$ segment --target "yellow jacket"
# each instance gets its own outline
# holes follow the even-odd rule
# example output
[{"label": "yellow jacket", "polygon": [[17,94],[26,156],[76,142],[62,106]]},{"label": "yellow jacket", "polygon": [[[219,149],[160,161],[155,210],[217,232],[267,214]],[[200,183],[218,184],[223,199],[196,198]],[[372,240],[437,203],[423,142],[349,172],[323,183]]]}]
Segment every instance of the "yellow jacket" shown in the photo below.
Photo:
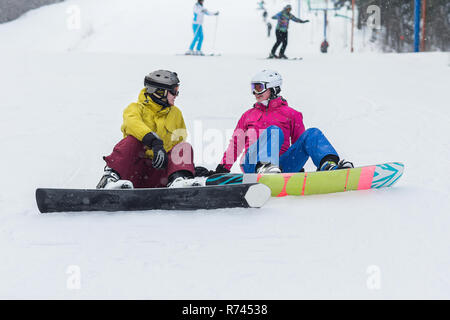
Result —
[{"label": "yellow jacket", "polygon": [[[130,135],[141,141],[146,134],[150,132],[155,132],[163,141],[164,147],[167,152],[172,149],[175,145],[185,140],[187,136],[186,127],[181,111],[175,106],[164,108],[145,96],[146,88],[141,90],[137,103],[132,103],[124,110],[123,117],[123,124],[121,128],[125,138]],[[145,152],[149,157],[153,157],[153,153],[150,149]]]}]

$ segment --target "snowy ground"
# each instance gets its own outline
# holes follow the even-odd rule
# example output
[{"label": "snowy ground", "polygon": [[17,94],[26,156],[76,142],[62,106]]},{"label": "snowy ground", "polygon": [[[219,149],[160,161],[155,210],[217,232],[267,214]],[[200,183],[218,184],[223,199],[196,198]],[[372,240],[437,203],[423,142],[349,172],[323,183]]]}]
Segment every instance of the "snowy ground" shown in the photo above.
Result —
[{"label": "snowy ground", "polygon": [[[450,161],[448,91],[450,80],[448,53],[406,54],[382,54],[365,50],[362,35],[358,35],[360,53],[351,55],[338,46],[343,30],[338,28],[330,30],[333,51],[326,55],[317,54],[321,31],[310,27],[321,22],[313,15],[301,15],[314,21],[309,25],[293,26],[287,54],[304,56],[304,61],[262,61],[274,39],[265,38],[264,27],[254,1],[204,1],[208,8],[221,11],[215,48],[224,56],[199,58],[173,55],[185,51],[191,36],[189,12],[193,3],[184,0],[156,1],[94,1],[73,0],[36,10],[16,21],[0,26],[0,108],[1,112],[0,163],[4,183],[0,191],[0,298],[187,298],[233,299],[360,298],[450,298],[450,203],[447,168]],[[227,132],[233,128],[240,114],[252,105],[249,83],[252,74],[264,68],[277,69],[284,77],[283,95],[292,106],[303,112],[306,127],[320,127],[328,136],[342,156],[359,165],[401,160],[407,166],[404,176],[393,189],[294,198],[273,199],[263,208],[189,212],[156,212],[38,215],[33,193],[37,187],[94,187],[104,166],[101,156],[108,154],[121,136],[120,128],[123,107],[137,98],[144,74],[158,68],[177,70],[182,81],[181,94],[177,101],[185,116],[199,164],[215,168],[227,141]],[[72,5],[78,5],[83,18],[80,31],[63,28]],[[67,286],[69,266],[78,266],[81,273],[81,289],[72,290]],[[213,17],[207,17],[205,51],[212,51],[215,22]],[[219,148],[213,149],[209,139],[219,133]],[[266,1],[276,9],[288,1]],[[167,15],[178,21],[163,22]]]}]

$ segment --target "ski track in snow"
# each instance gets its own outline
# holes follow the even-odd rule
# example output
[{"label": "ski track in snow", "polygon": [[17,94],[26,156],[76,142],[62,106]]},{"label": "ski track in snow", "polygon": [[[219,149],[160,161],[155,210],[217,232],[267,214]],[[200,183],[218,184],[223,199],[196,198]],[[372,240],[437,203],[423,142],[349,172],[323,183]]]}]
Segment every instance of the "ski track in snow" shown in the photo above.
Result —
[{"label": "ski track in snow", "polygon": [[[313,19],[310,25],[291,25],[288,55],[304,57],[302,61],[263,60],[275,39],[266,37],[261,15],[252,2],[208,0],[207,8],[221,10],[216,46],[222,57],[192,59],[174,54],[185,51],[191,38],[190,13],[193,3],[184,0],[152,1],[70,0],[59,4],[32,11],[16,21],[0,26],[0,102],[2,135],[0,139],[2,178],[6,183],[0,189],[0,298],[47,298],[70,299],[91,298],[206,299],[393,298],[450,298],[450,243],[448,233],[450,225],[450,198],[446,166],[450,161],[448,91],[450,79],[447,53],[405,54],[380,54],[362,42],[362,36],[357,34],[357,54],[349,55],[341,42],[343,22],[330,16],[330,54],[318,54],[321,37],[321,18],[303,11],[302,18]],[[304,197],[272,198],[262,209],[240,209],[187,212],[135,212],[39,215],[33,195],[37,187],[94,188],[104,167],[102,156],[110,153],[115,143],[121,139],[122,110],[137,98],[144,74],[158,68],[177,70],[182,83],[177,104],[183,112],[195,149],[197,163],[214,169],[224,150],[205,150],[195,143],[194,124],[200,120],[204,130],[215,129],[223,133],[223,148],[228,141],[227,130],[232,130],[238,118],[253,102],[249,86],[251,75],[265,68],[277,69],[284,78],[282,94],[292,106],[303,113],[305,126],[322,128],[342,157],[360,165],[397,161],[405,163],[405,174],[394,188]],[[168,30],[151,35],[152,42],[146,41],[149,22],[162,25],[168,6],[179,25],[166,25]],[[73,5],[81,7],[81,30],[63,28],[67,18],[66,8]],[[81,290],[69,290],[67,268],[73,265],[81,267]],[[211,48],[215,21],[213,17],[205,17],[205,52]],[[380,269],[380,287],[375,290],[368,288],[371,265]],[[284,1],[269,1],[269,17],[284,5]],[[305,168],[315,170],[310,160]]]}]

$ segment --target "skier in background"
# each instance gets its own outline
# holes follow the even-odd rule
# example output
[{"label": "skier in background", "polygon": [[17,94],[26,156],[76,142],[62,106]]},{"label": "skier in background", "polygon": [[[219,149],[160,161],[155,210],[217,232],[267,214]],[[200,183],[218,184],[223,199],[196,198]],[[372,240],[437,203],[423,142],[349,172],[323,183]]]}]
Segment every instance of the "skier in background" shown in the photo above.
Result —
[{"label": "skier in background", "polygon": [[267,20],[267,18],[268,14],[266,10],[263,12],[263,21],[266,22]]},{"label": "skier in background", "polygon": [[259,7],[257,8],[260,10],[265,10],[264,5],[265,5],[265,1],[263,0],[261,1],[260,1],[257,3]]},{"label": "skier in background", "polygon": [[348,168],[353,168],[353,164],[339,158],[338,154],[322,132],[316,128],[304,129],[302,113],[288,106],[287,101],[280,95],[282,82],[282,77],[277,71],[264,70],[254,76],[251,82],[251,87],[256,103],[242,115],[238,122],[228,147],[224,154],[221,162],[213,173],[229,173],[232,166],[245,148],[245,152],[241,160],[241,170],[246,173],[278,173],[282,172],[293,173],[302,171],[305,164],[310,156],[318,171],[324,171]]},{"label": "skier in background", "polygon": [[179,79],[176,73],[165,70],[157,70],[147,75],[144,80],[145,89],[141,89],[137,102],[132,103],[123,111],[123,124],[121,128],[124,137],[114,148],[112,153],[108,156],[103,158],[106,163],[103,175],[98,184],[96,189],[119,189],[196,186],[202,183],[194,177],[197,168],[194,168],[192,146],[186,142],[186,128],[182,113],[174,104],[179,92]]},{"label": "skier in background", "polygon": [[[306,23],[310,20],[302,20],[298,18],[291,14],[292,9],[291,5],[286,5],[282,11],[272,17],[275,20],[279,20],[276,29],[276,42],[271,51],[269,58],[275,58],[288,59],[285,54],[285,51],[287,47],[288,41],[288,33],[289,21],[292,20],[299,23]],[[277,57],[276,52],[280,44],[282,44],[280,51],[280,53]]]},{"label": "skier in background", "polygon": [[[209,11],[203,7],[204,0],[199,0],[194,6],[194,10],[193,27],[194,37],[191,44],[189,49],[186,53],[186,55],[204,55],[201,49],[203,41],[203,30],[202,26],[204,17],[204,15],[219,15],[219,10],[213,13]],[[193,50],[196,44],[197,43],[196,51]]]},{"label": "skier in background", "polygon": [[267,22],[267,25],[268,37],[270,37],[272,28],[272,24],[269,22]]}]

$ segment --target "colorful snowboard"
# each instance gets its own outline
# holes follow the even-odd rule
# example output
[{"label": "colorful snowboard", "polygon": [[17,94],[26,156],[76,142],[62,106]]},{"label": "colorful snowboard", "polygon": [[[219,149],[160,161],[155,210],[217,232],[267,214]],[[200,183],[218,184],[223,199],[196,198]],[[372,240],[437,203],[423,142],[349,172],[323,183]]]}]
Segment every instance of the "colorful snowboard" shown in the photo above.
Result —
[{"label": "colorful snowboard", "polygon": [[377,165],[367,166],[355,168],[330,171],[297,173],[267,174],[216,174],[207,178],[206,185],[221,185],[259,182],[268,186],[271,190],[272,196],[282,197],[288,195],[302,195],[323,194],[355,190],[363,190],[377,188],[389,187],[396,183],[403,173],[404,165],[398,162],[394,162]]}]

